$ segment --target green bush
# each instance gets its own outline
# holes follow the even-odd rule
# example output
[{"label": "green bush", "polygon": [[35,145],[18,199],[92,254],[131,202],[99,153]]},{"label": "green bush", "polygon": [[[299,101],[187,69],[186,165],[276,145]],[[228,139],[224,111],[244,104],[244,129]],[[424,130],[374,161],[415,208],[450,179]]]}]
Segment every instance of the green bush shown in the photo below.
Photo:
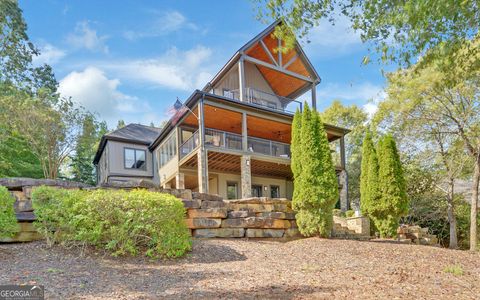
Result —
[{"label": "green bush", "polygon": [[344,215],[342,211],[340,210],[342,209],[338,209],[336,208],[332,210],[333,216],[342,217],[344,217]]},{"label": "green bush", "polygon": [[49,243],[76,244],[91,245],[108,250],[114,255],[135,255],[143,251],[147,256],[156,257],[177,257],[181,256],[191,249],[191,242],[188,230],[184,221],[185,209],[182,202],[178,199],[171,195],[139,190],[128,191],[120,190],[96,190],[92,191],[62,190],[46,187],[42,187],[34,190],[32,197],[34,207],[38,219],[36,225],[40,233],[44,235]]},{"label": "green bush", "polygon": [[345,212],[345,216],[348,218],[354,217],[355,215],[355,211],[353,210],[348,210]]},{"label": "green bush", "polygon": [[15,199],[11,196],[8,190],[4,187],[0,185],[0,238],[12,237],[18,229],[18,225],[17,220],[15,215],[14,206]]}]

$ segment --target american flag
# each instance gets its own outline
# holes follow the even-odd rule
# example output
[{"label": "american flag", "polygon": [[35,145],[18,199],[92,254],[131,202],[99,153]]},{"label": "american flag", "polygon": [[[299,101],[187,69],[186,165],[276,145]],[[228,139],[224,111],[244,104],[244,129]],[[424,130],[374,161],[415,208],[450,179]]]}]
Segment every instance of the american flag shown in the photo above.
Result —
[{"label": "american flag", "polygon": [[173,125],[177,123],[185,111],[189,109],[177,98],[175,102],[168,110],[168,112],[171,116],[171,120]]}]

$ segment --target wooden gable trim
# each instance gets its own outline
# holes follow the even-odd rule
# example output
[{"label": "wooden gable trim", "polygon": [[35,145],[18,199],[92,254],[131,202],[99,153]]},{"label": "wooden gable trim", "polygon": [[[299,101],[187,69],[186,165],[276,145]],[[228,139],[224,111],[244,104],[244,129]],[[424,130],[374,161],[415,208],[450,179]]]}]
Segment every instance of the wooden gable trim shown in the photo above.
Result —
[{"label": "wooden gable trim", "polygon": [[245,60],[246,61],[266,67],[293,77],[298,79],[312,83],[315,83],[315,80],[312,79],[303,75],[293,72],[282,67],[267,63],[263,61],[245,54],[243,56]]}]

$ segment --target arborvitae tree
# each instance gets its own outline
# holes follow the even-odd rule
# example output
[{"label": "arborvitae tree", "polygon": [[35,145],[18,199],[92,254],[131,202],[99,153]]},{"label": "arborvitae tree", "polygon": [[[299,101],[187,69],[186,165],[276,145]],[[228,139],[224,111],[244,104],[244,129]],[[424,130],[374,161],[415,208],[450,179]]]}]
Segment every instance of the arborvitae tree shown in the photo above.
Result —
[{"label": "arborvitae tree", "polygon": [[294,194],[293,198],[296,199],[295,193],[297,193],[302,189],[296,188],[298,184],[300,188],[301,170],[302,157],[301,155],[302,151],[301,134],[302,114],[299,109],[297,109],[293,119],[292,126],[291,149],[291,167],[293,175],[294,181]]},{"label": "arborvitae tree", "polygon": [[[293,206],[297,213],[296,217],[300,232],[306,236],[329,236],[332,226],[333,221],[332,211],[339,196],[337,179],[325,130],[319,114],[315,110],[311,111],[307,103],[302,114],[300,137],[300,141],[297,140],[297,131],[294,142],[298,144],[293,146],[294,156],[301,161],[301,169],[299,175],[295,180],[295,189],[298,190],[294,193]],[[297,172],[298,165],[294,165],[295,172]]]},{"label": "arborvitae tree", "polygon": [[363,140],[362,151],[361,171],[360,182],[360,206],[361,210],[364,215],[368,215],[368,208],[370,202],[368,192],[368,184],[370,160],[373,151],[374,153],[375,151],[371,133],[368,129]]},{"label": "arborvitae tree", "polygon": [[[398,152],[395,141],[391,135],[385,135],[379,142],[377,147],[378,159],[378,182],[375,188],[378,189],[378,202],[372,198],[371,208],[369,211],[382,237],[392,237],[396,235],[396,230],[398,227],[400,217],[405,216],[408,211],[408,201],[404,176]],[[373,192],[370,189],[369,193]]]}]

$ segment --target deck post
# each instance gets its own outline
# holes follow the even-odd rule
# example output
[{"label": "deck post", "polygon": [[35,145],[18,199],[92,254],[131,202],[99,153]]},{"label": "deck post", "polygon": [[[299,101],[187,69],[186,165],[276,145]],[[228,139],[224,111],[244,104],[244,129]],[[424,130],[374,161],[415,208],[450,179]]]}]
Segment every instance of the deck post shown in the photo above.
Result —
[{"label": "deck post", "polygon": [[199,143],[200,147],[197,153],[198,169],[198,188],[200,193],[208,193],[208,163],[207,152],[205,148],[205,135],[204,104],[204,97],[203,95],[200,101],[199,100],[198,109],[199,135]]},{"label": "deck post", "polygon": [[241,158],[241,194],[243,199],[245,198],[249,198],[252,196],[251,191],[251,159],[250,155],[242,155]]},{"label": "deck post", "polygon": [[185,189],[185,184],[184,173],[177,173],[176,176],[176,189]]},{"label": "deck post", "polygon": [[242,150],[245,152],[249,151],[248,150],[248,134],[247,119],[247,115],[244,111],[242,114]]},{"label": "deck post", "polygon": [[244,63],[244,59],[243,55],[242,55],[239,60],[238,64],[239,80],[239,101],[243,102],[244,100],[245,102],[245,91],[246,93],[245,86],[245,80]]},{"label": "deck post", "polygon": [[314,83],[312,83],[311,93],[312,101],[312,107],[315,111],[317,109],[316,92],[316,84]]}]

